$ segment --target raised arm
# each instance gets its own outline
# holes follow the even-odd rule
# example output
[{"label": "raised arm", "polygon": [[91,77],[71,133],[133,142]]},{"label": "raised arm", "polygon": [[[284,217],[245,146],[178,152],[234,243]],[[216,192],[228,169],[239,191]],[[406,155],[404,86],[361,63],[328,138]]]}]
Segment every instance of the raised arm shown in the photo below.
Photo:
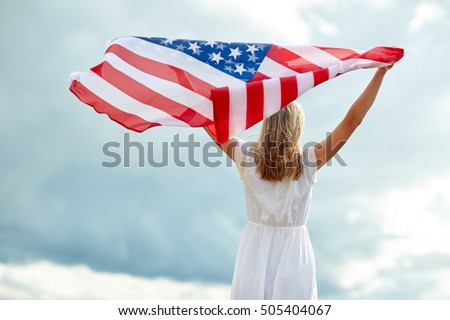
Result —
[{"label": "raised arm", "polygon": [[234,152],[235,147],[237,143],[237,139],[235,138],[233,138],[226,142],[221,144],[217,143],[217,142],[214,135],[210,132],[209,128],[205,126],[204,129],[208,134],[211,138],[218,146],[220,148],[234,161],[235,161]]},{"label": "raised arm", "polygon": [[315,151],[319,169],[329,161],[342,147],[361,123],[374,102],[386,72],[393,66],[392,66],[378,68],[372,79],[360,96],[358,98],[352,105],[344,118],[333,131],[321,142],[315,146]]}]

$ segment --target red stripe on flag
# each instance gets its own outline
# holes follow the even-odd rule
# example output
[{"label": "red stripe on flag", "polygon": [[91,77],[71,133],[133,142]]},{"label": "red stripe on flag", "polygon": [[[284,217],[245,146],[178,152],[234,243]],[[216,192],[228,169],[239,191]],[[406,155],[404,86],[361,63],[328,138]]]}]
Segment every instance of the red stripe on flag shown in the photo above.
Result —
[{"label": "red stripe on flag", "polygon": [[264,89],[262,80],[255,82],[249,83],[246,85],[247,95],[247,100],[246,121],[246,128],[250,127],[262,120],[264,116]]},{"label": "red stripe on flag", "polygon": [[186,123],[190,126],[195,127],[204,126],[210,124],[213,122],[197,112],[186,106],[170,99],[154,91],[113,67],[112,65],[105,61],[91,70],[103,78],[103,79],[134,99],[146,105],[156,108],[165,112],[170,116]]},{"label": "red stripe on flag", "polygon": [[404,50],[400,48],[390,47],[376,47],[360,55],[358,58],[362,58],[375,61],[388,63],[389,64],[395,63],[396,62],[402,58],[404,54]]},{"label": "red stripe on flag", "polygon": [[209,99],[211,94],[211,90],[215,88],[214,86],[194,76],[185,70],[140,56],[120,45],[114,44],[108,48],[106,52],[114,53],[116,55],[120,58],[136,68],[146,73],[162,79],[176,83]]},{"label": "red stripe on flag", "polygon": [[217,142],[220,144],[229,141],[229,132],[230,110],[230,99],[229,92],[227,87],[222,87],[224,88],[219,88],[212,91],[212,99],[214,106],[214,119],[215,127],[217,131]]},{"label": "red stripe on flag", "polygon": [[271,78],[259,72],[256,72],[252,79],[251,78],[252,83],[254,81],[260,81],[269,79]]},{"label": "red stripe on flag", "polygon": [[300,56],[291,51],[276,45],[272,45],[267,54],[267,57],[286,67],[299,73],[303,73],[319,69],[320,67],[314,64]]},{"label": "red stripe on flag", "polygon": [[286,77],[280,78],[281,98],[281,105],[280,109],[281,109],[291,102],[298,98],[298,91],[297,78],[294,76],[289,76],[291,77]]},{"label": "red stripe on flag", "polygon": [[73,80],[70,87],[70,91],[76,95],[82,102],[94,108],[98,113],[102,114],[106,114],[112,120],[120,124],[128,129],[138,132],[142,132],[152,127],[161,126],[160,123],[153,122],[149,122],[133,114],[128,113],[118,109],[101,98],[92,92],[88,89],[81,83],[75,80]]},{"label": "red stripe on flag", "polygon": [[214,123],[211,124],[207,126],[212,136],[213,135],[216,138],[213,140],[217,140],[217,130]]},{"label": "red stripe on flag", "polygon": [[329,70],[326,68],[322,68],[324,69],[321,69],[313,71],[314,81],[314,86],[316,86],[328,80],[329,80]]}]

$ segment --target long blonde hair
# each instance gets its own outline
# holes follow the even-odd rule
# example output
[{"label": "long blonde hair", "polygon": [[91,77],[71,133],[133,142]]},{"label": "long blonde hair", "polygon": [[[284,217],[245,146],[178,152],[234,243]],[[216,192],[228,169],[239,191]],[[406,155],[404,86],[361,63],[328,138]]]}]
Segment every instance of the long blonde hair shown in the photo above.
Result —
[{"label": "long blonde hair", "polygon": [[298,180],[302,171],[302,165],[300,147],[300,139],[302,135],[304,127],[304,113],[302,108],[295,100],[281,110],[264,120],[256,149],[259,159],[257,165],[257,169],[263,180],[274,181],[280,181],[286,177],[294,180]]}]

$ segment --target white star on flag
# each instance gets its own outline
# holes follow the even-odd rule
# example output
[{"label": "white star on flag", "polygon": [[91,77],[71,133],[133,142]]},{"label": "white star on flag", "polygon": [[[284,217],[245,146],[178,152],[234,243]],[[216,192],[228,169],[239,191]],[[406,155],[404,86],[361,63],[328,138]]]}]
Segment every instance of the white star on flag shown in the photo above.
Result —
[{"label": "white star on flag", "polygon": [[243,68],[243,64],[237,64],[236,66],[236,70],[233,72],[236,72],[240,74],[241,75],[243,74],[241,73],[246,71],[244,67]]},{"label": "white star on flag", "polygon": [[247,45],[248,49],[247,48],[246,52],[251,52],[252,55],[254,55],[254,52],[260,50],[257,48],[256,47],[253,43],[253,45]]},{"label": "white star on flag", "polygon": [[208,41],[207,41],[205,45],[205,46],[209,46],[207,45],[211,46],[212,49],[216,43],[214,40],[210,41],[212,40]]},{"label": "white star on flag", "polygon": [[200,47],[200,46],[197,45],[197,42],[193,42],[195,43],[189,43],[189,47],[188,50],[192,50],[194,52],[192,53],[197,53]]},{"label": "white star on flag", "polygon": [[259,58],[258,57],[254,55],[250,55],[249,57],[248,55],[248,61],[255,62],[257,62],[255,61]]},{"label": "white star on flag", "polygon": [[220,63],[221,60],[223,60],[225,59],[221,57],[221,53],[220,52],[218,53],[212,53],[211,61],[215,61],[216,63]]},{"label": "white star on flag", "polygon": [[229,56],[231,56],[236,60],[237,57],[241,55],[241,52],[240,52],[238,47],[234,49],[230,48],[230,52]]},{"label": "white star on flag", "polygon": [[175,39],[171,38],[167,38],[161,42],[166,45],[170,44],[171,45]]}]

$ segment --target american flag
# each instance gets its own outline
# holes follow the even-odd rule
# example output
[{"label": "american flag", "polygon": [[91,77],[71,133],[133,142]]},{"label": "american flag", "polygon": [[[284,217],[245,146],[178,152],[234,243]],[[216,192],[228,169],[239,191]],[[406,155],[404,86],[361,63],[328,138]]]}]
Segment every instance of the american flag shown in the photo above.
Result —
[{"label": "american flag", "polygon": [[153,37],[121,37],[113,40],[108,44],[103,61],[86,73],[75,72],[70,75],[70,90],[83,102],[93,107],[97,112],[106,114],[113,120],[138,133],[159,125],[200,127],[208,126],[221,144],[239,134],[265,118],[275,113],[308,90],[343,73],[356,69],[386,66],[396,62],[402,58],[404,49],[391,47],[377,47],[367,51],[317,46],[267,44],[176,39]]}]

